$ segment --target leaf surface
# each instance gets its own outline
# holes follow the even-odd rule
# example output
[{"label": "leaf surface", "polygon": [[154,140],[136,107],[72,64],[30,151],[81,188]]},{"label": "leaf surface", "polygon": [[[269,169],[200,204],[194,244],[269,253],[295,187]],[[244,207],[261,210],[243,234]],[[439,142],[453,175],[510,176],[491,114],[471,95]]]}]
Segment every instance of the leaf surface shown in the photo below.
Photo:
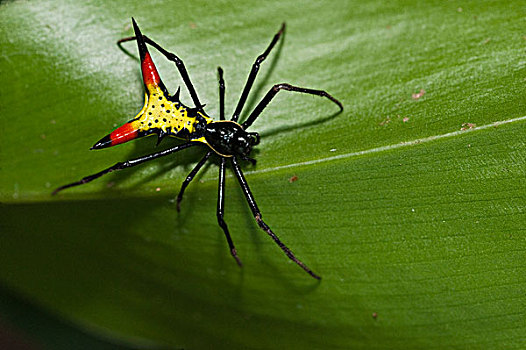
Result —
[{"label": "leaf surface", "polygon": [[[55,1],[51,2],[6,2],[0,5],[2,51],[0,99],[2,128],[0,190],[1,210],[0,282],[10,290],[92,334],[136,346],[156,344],[188,348],[426,348],[520,348],[526,329],[524,321],[526,241],[524,237],[526,168],[524,76],[524,10],[519,4],[502,1],[466,2],[313,2],[215,2],[88,2]],[[176,144],[174,140],[164,140],[156,149],[153,137],[101,151],[87,151],[94,142],[137,114],[144,101],[138,61],[122,53],[114,42],[131,34],[130,17],[134,15],[143,32],[183,59],[209,115],[218,116],[217,65],[224,67],[227,86],[227,114],[232,113],[254,59],[261,54],[284,19],[287,23],[286,36],[262,67],[244,116],[276,82],[327,90],[346,106],[342,114],[328,100],[282,91],[252,127],[263,135],[255,154],[257,166],[244,165],[245,174],[267,222],[296,255],[324,278],[319,284],[290,262],[255,223],[233,176],[227,178],[226,218],[244,267],[239,269],[229,254],[223,234],[216,222],[217,166],[213,163],[189,186],[179,215],[173,201],[183,179],[206,150],[198,148],[109,176],[51,198],[52,189],[116,163]],[[175,68],[156,53],[153,57],[170,92],[183,84]],[[182,101],[191,101],[183,86]],[[125,47],[136,56],[134,43]]]}]

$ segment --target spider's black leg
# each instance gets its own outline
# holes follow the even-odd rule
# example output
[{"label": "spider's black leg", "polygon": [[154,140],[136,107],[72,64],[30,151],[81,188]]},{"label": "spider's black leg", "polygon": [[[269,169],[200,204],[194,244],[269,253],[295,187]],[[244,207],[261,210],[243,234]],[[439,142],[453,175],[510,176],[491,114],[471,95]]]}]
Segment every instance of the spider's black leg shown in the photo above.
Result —
[{"label": "spider's black leg", "polygon": [[189,142],[184,144],[173,147],[165,150],[141,157],[130,160],[124,162],[120,162],[110,167],[95,174],[89,175],[78,181],[59,187],[52,192],[52,195],[55,195],[59,192],[65,189],[76,186],[82,185],[86,183],[90,182],[106,174],[118,170],[120,170],[138,165],[151,160],[174,153],[192,146],[194,146],[198,144]]},{"label": "spider's black leg", "polygon": [[182,184],[182,185],[177,197],[177,202],[176,206],[178,213],[180,210],[180,204],[183,198],[183,195],[186,188],[201,168],[206,162],[209,158],[213,152],[214,151],[208,151],[205,155],[200,161],[188,175]]},{"label": "spider's black leg", "polygon": [[240,268],[242,265],[232,240],[226,223],[223,218],[224,218],[224,205],[225,183],[226,158],[221,156],[219,171],[218,199],[217,206],[217,218],[219,225],[223,230],[229,246],[231,254],[235,259]]},{"label": "spider's black leg", "polygon": [[219,102],[220,116],[220,120],[225,120],[224,111],[225,88],[225,83],[223,77],[223,69],[220,67],[218,67],[219,83]]},{"label": "spider's black leg", "polygon": [[[184,82],[186,86],[197,109],[202,110],[202,105],[200,102],[195,89],[191,81],[185,66],[182,60],[178,56],[173,53],[169,52],[163,48],[158,44],[148,37],[144,35],[142,36],[144,41],[155,48],[169,60],[175,63],[176,66],[179,71]],[[136,36],[133,36],[121,39],[117,43],[122,49],[121,44],[128,41],[136,40]],[[136,25],[134,19],[133,21],[134,25]]]},{"label": "spider's black leg", "polygon": [[256,221],[261,229],[265,231],[284,252],[288,257],[290,259],[298,265],[314,278],[318,280],[322,278],[316,274],[302,262],[298,259],[295,256],[289,248],[283,243],[279,239],[262,219],[261,212],[260,212],[253,196],[235,157],[232,157],[232,163],[235,174],[240,184],[248,203],[251,210],[254,216]]},{"label": "spider's black leg", "polygon": [[[226,158],[221,156],[220,163],[219,172],[218,193],[217,212],[216,212],[219,225],[223,230],[229,246],[231,254],[235,259],[239,266],[243,266],[238,256],[234,245],[229,232],[228,227],[224,219],[224,208],[225,182]],[[219,98],[220,120],[224,120],[224,109],[225,87],[225,83],[223,77],[223,71],[221,67],[218,67],[219,83]]]},{"label": "spider's black leg", "polygon": [[245,130],[252,125],[252,124],[261,113],[275,96],[279,91],[284,90],[314,95],[324,97],[326,97],[338,105],[341,111],[343,110],[343,106],[340,101],[339,101],[325,91],[321,90],[317,90],[293,86],[289,84],[285,83],[280,83],[282,84],[277,84],[272,87],[263,98],[252,112],[247,119],[242,125]]},{"label": "spider's black leg", "polygon": [[242,93],[231,119],[232,121],[237,122],[237,121],[246,101],[248,97],[249,92],[252,87],[261,64],[266,58],[277,42],[285,29],[285,23],[283,23],[278,33],[276,33],[267,49],[259,56],[257,58],[253,65]]}]

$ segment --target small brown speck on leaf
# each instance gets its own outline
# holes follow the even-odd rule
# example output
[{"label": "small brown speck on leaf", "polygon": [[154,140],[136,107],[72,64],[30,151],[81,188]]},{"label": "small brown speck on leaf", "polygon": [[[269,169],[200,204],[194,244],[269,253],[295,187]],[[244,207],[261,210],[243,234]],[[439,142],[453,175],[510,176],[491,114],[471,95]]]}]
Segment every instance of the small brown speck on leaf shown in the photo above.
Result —
[{"label": "small brown speck on leaf", "polygon": [[463,131],[470,129],[472,129],[476,127],[476,124],[472,123],[463,123],[460,130]]},{"label": "small brown speck on leaf", "polygon": [[383,121],[378,124],[381,126],[383,126],[389,123],[391,120],[389,116],[387,116]]},{"label": "small brown speck on leaf", "polygon": [[295,175],[293,176],[291,178],[290,177],[288,181],[290,182],[288,183],[292,183],[298,180],[298,177]]},{"label": "small brown speck on leaf", "polygon": [[422,89],[417,93],[413,93],[412,96],[413,99],[416,100],[420,99],[426,92],[424,89]]},{"label": "small brown speck on leaf", "polygon": [[372,315],[373,319],[375,319],[376,320],[378,316],[379,315],[375,312],[373,312]]}]

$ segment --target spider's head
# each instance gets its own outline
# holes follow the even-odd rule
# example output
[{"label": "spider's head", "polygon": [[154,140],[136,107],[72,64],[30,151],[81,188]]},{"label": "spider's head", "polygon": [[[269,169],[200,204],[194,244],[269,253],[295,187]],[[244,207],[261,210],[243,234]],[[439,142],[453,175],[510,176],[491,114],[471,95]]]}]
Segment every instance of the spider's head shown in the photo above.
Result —
[{"label": "spider's head", "polygon": [[240,156],[243,158],[248,156],[252,149],[252,147],[259,143],[260,138],[258,133],[248,133],[238,123],[230,121],[218,121],[207,124],[205,132],[205,139],[212,149],[217,153],[224,156]]}]

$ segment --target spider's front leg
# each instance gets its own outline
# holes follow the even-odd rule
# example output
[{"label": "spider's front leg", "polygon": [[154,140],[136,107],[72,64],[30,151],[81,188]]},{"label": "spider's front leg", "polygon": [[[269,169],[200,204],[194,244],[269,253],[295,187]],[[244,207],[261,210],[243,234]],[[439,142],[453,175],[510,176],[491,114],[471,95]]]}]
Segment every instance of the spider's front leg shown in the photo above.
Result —
[{"label": "spider's front leg", "polygon": [[237,161],[235,157],[232,157],[232,165],[236,176],[242,189],[247,201],[250,208],[257,223],[261,229],[267,233],[282,250],[287,256],[291,260],[298,265],[310,275],[314,278],[319,280],[322,278],[315,273],[301,261],[297,259],[290,249],[279,239],[266,223],[262,220],[262,216],[257,205],[244,176]]},{"label": "spider's front leg", "polygon": [[252,112],[247,119],[242,125],[245,130],[250,127],[253,123],[276,95],[279,91],[283,90],[296,92],[318,96],[327,98],[333,102],[339,107],[341,112],[343,110],[343,106],[341,102],[325,91],[299,87],[295,86],[285,83],[281,83],[273,86],[267,93]]}]

